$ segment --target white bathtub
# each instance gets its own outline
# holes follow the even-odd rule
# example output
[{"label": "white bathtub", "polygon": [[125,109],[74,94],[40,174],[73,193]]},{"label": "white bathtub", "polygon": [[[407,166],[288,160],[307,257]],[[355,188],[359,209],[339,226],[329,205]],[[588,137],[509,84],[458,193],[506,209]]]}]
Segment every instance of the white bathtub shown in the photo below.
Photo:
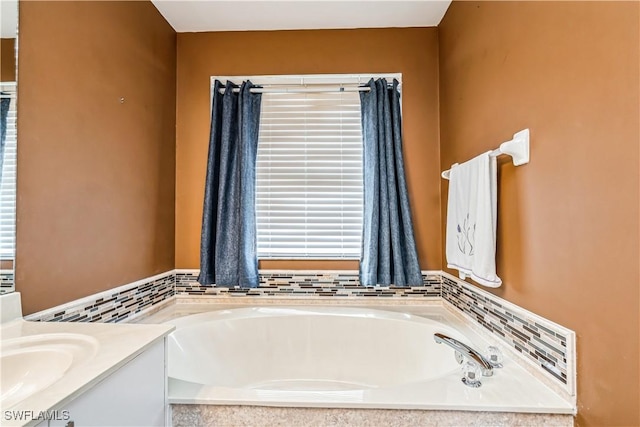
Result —
[{"label": "white bathtub", "polygon": [[433,318],[446,319],[441,310],[430,318],[404,313],[365,308],[327,307],[252,307],[220,310],[191,315],[169,321],[177,329],[169,336],[169,402],[174,403],[303,407],[380,408],[399,409],[444,409],[521,412],[572,413],[571,405],[540,383],[520,366],[505,359],[505,369],[496,370],[494,376],[482,380],[483,386],[474,390],[462,384],[460,370],[451,348],[434,342],[433,333],[443,333],[484,351],[487,343],[477,336],[470,337],[471,332],[454,320],[446,324]]}]

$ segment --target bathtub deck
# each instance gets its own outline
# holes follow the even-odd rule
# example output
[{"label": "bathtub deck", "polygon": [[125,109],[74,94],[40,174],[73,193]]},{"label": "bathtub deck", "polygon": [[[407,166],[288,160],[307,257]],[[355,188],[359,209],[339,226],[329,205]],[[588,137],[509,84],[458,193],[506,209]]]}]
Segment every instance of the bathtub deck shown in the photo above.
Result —
[{"label": "bathtub deck", "polygon": [[[456,425],[573,425],[574,404],[538,380],[531,382],[531,372],[511,358],[509,354],[505,353],[505,369],[496,370],[494,377],[483,378],[483,386],[476,390],[464,386],[457,371],[436,379],[428,390],[417,383],[400,390],[361,389],[351,388],[326,392],[312,390],[246,389],[215,387],[169,378],[169,402],[173,408],[173,426],[190,425],[306,425]],[[252,302],[246,300],[189,298],[167,306],[159,312],[140,320],[141,323],[160,323],[188,315],[211,311],[256,306],[301,306],[301,299]],[[366,307],[413,314],[449,324],[472,338],[474,344],[482,351],[490,344],[462,317],[440,302],[424,300],[418,304],[367,304],[339,304],[344,307]],[[329,305],[319,302],[311,305]]]}]

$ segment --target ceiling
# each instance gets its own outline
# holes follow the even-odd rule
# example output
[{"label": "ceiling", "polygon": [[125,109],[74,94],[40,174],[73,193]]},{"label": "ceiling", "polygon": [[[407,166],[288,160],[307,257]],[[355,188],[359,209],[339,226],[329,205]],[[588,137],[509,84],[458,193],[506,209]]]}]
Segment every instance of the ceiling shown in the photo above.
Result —
[{"label": "ceiling", "polygon": [[452,0],[418,0],[410,1],[396,0],[374,1],[365,0],[347,1],[328,0],[316,1],[299,0],[277,1],[268,0],[258,1],[237,0],[233,1],[213,0],[152,0],[155,6],[177,32],[234,31],[265,30],[320,29],[369,28],[394,27],[421,27],[438,26]]}]

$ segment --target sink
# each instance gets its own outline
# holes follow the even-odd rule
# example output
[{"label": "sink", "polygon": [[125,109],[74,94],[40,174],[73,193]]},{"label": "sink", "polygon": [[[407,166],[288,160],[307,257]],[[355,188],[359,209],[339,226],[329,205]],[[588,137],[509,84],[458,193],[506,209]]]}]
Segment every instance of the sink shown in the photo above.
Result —
[{"label": "sink", "polygon": [[3,408],[8,408],[18,403],[31,395],[48,387],[53,384],[75,367],[94,357],[98,349],[98,343],[96,339],[87,335],[66,333],[52,333],[21,337],[2,341],[0,345],[0,403]]}]

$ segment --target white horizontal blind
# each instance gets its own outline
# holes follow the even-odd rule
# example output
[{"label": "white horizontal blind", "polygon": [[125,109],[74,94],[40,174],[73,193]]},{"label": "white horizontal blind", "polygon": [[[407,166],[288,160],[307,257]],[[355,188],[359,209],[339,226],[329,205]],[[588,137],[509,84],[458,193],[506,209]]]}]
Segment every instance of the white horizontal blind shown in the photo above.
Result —
[{"label": "white horizontal blind", "polygon": [[[16,181],[17,159],[16,104],[16,100],[14,96],[11,100],[7,120],[7,125],[4,152],[4,156],[0,186],[0,259],[14,259],[15,251],[15,231],[16,209]],[[3,85],[1,91],[15,95],[15,86],[8,89]]]},{"label": "white horizontal blind", "polygon": [[257,212],[258,256],[262,258],[358,258],[360,254],[362,218],[362,139],[359,96],[357,92],[337,92],[333,93],[263,93],[257,163]]}]

